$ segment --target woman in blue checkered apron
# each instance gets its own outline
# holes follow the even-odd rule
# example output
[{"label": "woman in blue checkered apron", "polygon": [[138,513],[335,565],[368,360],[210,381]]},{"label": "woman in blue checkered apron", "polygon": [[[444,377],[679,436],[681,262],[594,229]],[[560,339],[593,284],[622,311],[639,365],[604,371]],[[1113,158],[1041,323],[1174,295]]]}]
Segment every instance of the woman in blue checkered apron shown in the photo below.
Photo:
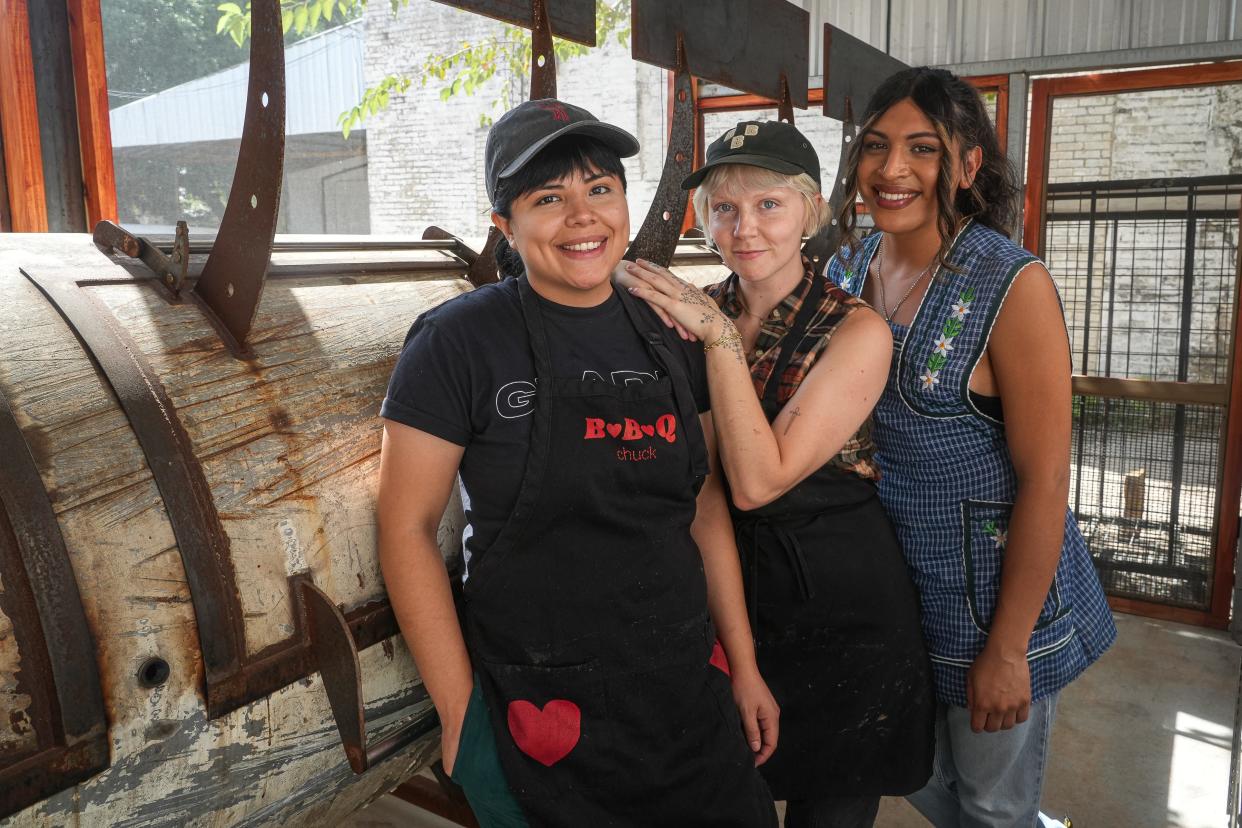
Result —
[{"label": "woman in blue checkered apron", "polygon": [[[936,758],[932,781],[910,799],[936,826],[1059,826],[1038,810],[1051,723],[1058,693],[1106,650],[1117,634],[1082,535],[1067,507],[1071,410],[1069,343],[1057,290],[1043,263],[1008,240],[1018,189],[979,94],[947,71],[922,67],[897,73],[876,90],[848,156],[845,205],[839,215],[844,245],[826,268],[832,282],[870,302],[890,324],[894,346],[888,383],[875,411],[875,437],[883,475],[879,490],[915,576],[938,698]],[[877,230],[859,242],[856,234],[856,194],[869,211]]]},{"label": "woman in blue checkered apron", "polygon": [[801,253],[803,235],[813,235],[830,217],[819,188],[819,161],[808,140],[791,123],[743,121],[708,146],[705,164],[682,184],[695,189],[695,213],[732,275],[704,293],[651,263],[635,264],[617,278],[704,342],[719,450],[727,479],[759,669],[781,708],[781,736],[775,752],[761,769],[776,799],[787,801],[785,828],[867,828],[873,824],[882,795],[904,795],[922,788],[931,773],[935,709],[930,666],[920,627],[917,595],[896,536],[879,499],[869,418],[889,371],[890,334],[883,320],[862,301],[833,286]]}]

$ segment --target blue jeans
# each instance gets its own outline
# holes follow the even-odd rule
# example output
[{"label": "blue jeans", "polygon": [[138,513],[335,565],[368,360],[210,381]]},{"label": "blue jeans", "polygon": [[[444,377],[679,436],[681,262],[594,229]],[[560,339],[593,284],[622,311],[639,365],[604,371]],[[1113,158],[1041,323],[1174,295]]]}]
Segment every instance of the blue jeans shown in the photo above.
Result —
[{"label": "blue jeans", "polygon": [[1044,816],[1039,809],[1047,753],[1057,699],[1056,693],[1031,705],[1028,721],[1006,731],[976,733],[971,730],[969,709],[940,703],[937,710],[935,754],[932,777],[924,788],[906,798],[937,828],[1064,828],[1062,823]]}]

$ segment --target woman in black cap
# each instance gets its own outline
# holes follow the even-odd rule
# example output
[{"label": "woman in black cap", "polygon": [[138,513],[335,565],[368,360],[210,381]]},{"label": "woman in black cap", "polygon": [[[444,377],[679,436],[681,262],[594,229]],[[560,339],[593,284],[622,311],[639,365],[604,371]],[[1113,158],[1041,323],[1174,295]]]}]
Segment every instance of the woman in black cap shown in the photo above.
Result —
[{"label": "woman in black cap", "polygon": [[733,275],[704,293],[646,261],[630,265],[620,281],[705,343],[712,404],[740,550],[760,669],[782,709],[782,741],[763,771],[776,798],[787,800],[786,828],[868,826],[874,823],[881,795],[903,795],[919,789],[930,776],[934,712],[929,665],[919,626],[917,597],[892,528],[877,497],[869,414],[884,387],[892,345],[882,319],[864,303],[828,283],[801,255],[802,237],[816,234],[827,217],[815,151],[795,126],[779,122],[742,122],[710,145],[706,165],[687,178],[700,224]]},{"label": "woman in black cap", "polygon": [[[423,315],[412,327],[387,391],[379,503],[381,560],[395,611],[442,722],[444,765],[459,782],[484,826],[776,826],[772,800],[756,768],[775,745],[778,710],[756,667],[735,548],[719,474],[707,474],[714,452],[703,356],[668,332],[646,305],[613,288],[610,278],[629,240],[623,157],[638,151],[634,137],[567,103],[542,99],[521,105],[496,121],[486,146],[486,183],[495,225],[505,234],[498,257],[510,278],[463,295]],[[437,525],[456,479],[460,478],[468,522],[464,545],[467,568],[460,626],[436,541]]]}]

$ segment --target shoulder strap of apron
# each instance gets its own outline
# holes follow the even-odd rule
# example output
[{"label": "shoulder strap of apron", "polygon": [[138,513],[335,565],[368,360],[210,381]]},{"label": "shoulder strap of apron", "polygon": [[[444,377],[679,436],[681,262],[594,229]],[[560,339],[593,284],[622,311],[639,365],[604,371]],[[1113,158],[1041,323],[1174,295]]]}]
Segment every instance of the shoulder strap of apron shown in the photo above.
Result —
[{"label": "shoulder strap of apron", "polygon": [[793,324],[783,337],[780,344],[781,352],[764,388],[763,401],[765,409],[769,406],[777,403],[781,377],[792,359],[797,346],[802,339],[813,318],[818,311],[826,288],[827,278],[822,274],[816,274],[812,280],[812,284],[796,316]]},{"label": "shoulder strap of apron", "polygon": [[545,475],[551,439],[551,365],[547,337],[537,299],[526,277],[521,275],[518,279],[518,290],[528,341],[536,372],[535,380],[536,388],[532,426],[530,431],[525,469],[514,506],[503,528],[488,550],[488,554],[518,546],[538,502]]},{"label": "shoulder strap of apron", "polygon": [[670,378],[678,417],[688,443],[692,477],[699,482],[708,474],[709,468],[705,441],[686,367],[678,354],[674,354],[667,341],[668,334],[661,330],[651,317],[642,315],[637,306],[638,301],[623,290],[616,290],[617,294],[633,325],[643,338],[652,357]]}]

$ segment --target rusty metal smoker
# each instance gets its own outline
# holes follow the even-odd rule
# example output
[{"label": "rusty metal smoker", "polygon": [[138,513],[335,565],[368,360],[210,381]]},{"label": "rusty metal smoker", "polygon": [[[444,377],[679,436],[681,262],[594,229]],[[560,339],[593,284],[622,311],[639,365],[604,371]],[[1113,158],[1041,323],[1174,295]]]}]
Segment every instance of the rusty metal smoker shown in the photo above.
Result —
[{"label": "rusty metal smoker", "polygon": [[[182,226],[173,240],[144,240],[106,222],[87,235],[0,236],[0,516],[0,818],[13,825],[248,825],[335,820],[396,785],[436,757],[438,722],[398,633],[379,575],[373,511],[379,449],[378,406],[405,330],[419,312],[497,277],[490,243],[478,254],[445,230],[430,227],[422,240],[362,239],[295,242],[275,238],[284,138],[284,65],[278,0],[255,1],[248,100],[238,166],[220,231],[211,245],[191,239]],[[633,0],[633,56],[674,71],[670,146],[656,199],[627,255],[686,265],[714,260],[698,246],[677,247],[687,197],[678,185],[693,163],[695,76],[779,100],[784,118],[807,102],[808,15],[783,0],[723,0],[710,20],[692,0]],[[554,34],[594,45],[594,0],[451,0],[453,5],[533,29],[532,96],[555,95]],[[455,502],[440,525],[440,542],[447,559],[458,554],[463,518]],[[849,94],[860,95],[883,76],[832,69],[857,80]]]}]

